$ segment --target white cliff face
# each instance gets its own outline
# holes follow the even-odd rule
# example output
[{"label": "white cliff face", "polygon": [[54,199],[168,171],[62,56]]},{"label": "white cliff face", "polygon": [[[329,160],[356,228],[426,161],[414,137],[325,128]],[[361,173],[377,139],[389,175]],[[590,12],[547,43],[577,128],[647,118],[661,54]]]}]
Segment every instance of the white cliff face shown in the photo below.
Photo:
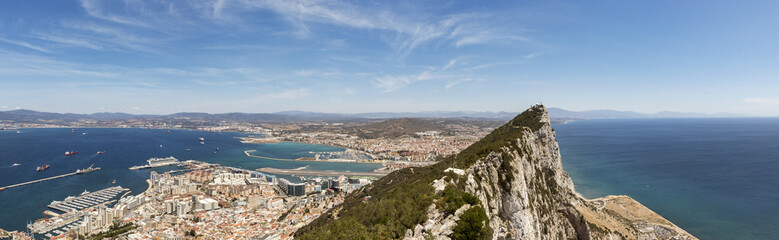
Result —
[{"label": "white cliff face", "polygon": [[[479,198],[489,218],[488,224],[493,230],[492,239],[577,239],[577,227],[587,237],[586,225],[574,220],[573,225],[565,214],[577,216],[571,205],[570,197],[575,196],[572,182],[566,173],[562,170],[559,149],[545,109],[541,107],[536,111],[542,111],[538,121],[544,124],[537,131],[521,126],[513,126],[512,131],[518,131],[522,134],[511,134],[519,137],[510,141],[511,145],[502,147],[499,151],[494,151],[478,160],[464,171],[457,169],[458,175],[464,175],[456,181],[465,181],[464,185],[465,191]],[[436,239],[449,239],[442,231],[431,232],[421,225],[416,228],[422,231],[409,231],[406,235],[406,239],[417,239],[421,236],[430,236]],[[428,225],[436,229],[451,225],[451,219],[442,218],[432,206],[428,213]],[[446,181],[443,177],[432,184],[437,191],[444,189],[446,184],[457,185],[455,181]]]}]

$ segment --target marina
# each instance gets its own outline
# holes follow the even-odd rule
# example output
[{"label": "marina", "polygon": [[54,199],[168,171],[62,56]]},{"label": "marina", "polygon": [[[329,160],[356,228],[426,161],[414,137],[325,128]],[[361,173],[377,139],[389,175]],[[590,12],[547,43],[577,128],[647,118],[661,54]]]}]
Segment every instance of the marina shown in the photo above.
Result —
[{"label": "marina", "polygon": [[63,201],[55,201],[48,205],[48,207],[57,210],[64,212],[73,212],[103,204],[110,203],[115,198],[125,191],[129,191],[129,189],[125,189],[120,186],[116,186],[90,193],[86,191],[79,196],[75,197],[72,196],[68,197]]}]

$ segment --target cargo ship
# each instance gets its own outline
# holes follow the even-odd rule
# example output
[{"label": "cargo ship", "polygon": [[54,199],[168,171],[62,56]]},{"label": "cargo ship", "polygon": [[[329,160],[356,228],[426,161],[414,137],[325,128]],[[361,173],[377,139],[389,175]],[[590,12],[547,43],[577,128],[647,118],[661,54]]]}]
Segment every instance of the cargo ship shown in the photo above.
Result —
[{"label": "cargo ship", "polygon": [[50,166],[48,164],[44,166],[40,166],[36,168],[36,171],[40,172],[39,171],[47,170]]},{"label": "cargo ship", "polygon": [[73,152],[66,151],[64,155],[67,156],[69,156],[74,155],[78,153],[78,151],[71,151]]}]

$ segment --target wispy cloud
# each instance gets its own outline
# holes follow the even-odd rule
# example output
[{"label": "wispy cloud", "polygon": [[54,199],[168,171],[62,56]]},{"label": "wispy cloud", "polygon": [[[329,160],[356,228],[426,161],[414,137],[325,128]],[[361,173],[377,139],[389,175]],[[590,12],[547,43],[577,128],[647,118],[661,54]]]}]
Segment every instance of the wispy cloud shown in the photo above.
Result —
[{"label": "wispy cloud", "polygon": [[[428,16],[414,15],[383,8],[373,8],[354,5],[346,2],[336,1],[280,0],[263,0],[253,1],[245,0],[240,2],[238,9],[244,10],[250,8],[267,9],[275,12],[282,16],[298,28],[298,33],[309,34],[310,30],[309,24],[323,24],[334,25],[349,28],[385,31],[397,34],[390,42],[397,52],[403,54],[408,54],[420,45],[435,41],[449,41],[457,47],[466,45],[486,43],[496,40],[527,40],[501,25],[481,22],[481,24],[474,23],[474,21],[488,19],[491,15],[470,13],[446,15],[436,19]],[[225,14],[227,10],[221,2],[216,1],[213,8],[214,13]]]},{"label": "wispy cloud", "polygon": [[372,82],[375,86],[381,89],[385,92],[393,92],[398,90],[408,85],[418,82],[422,81],[443,79],[452,77],[447,75],[443,71],[435,68],[431,68],[426,70],[425,70],[418,74],[404,75],[399,76],[391,75],[386,75],[375,77]]},{"label": "wispy cloud", "polygon": [[37,33],[35,36],[36,38],[53,42],[61,44],[68,46],[78,47],[82,47],[91,49],[95,50],[102,49],[102,47],[95,44],[87,40],[72,38],[41,33]]},{"label": "wispy cloud", "polygon": [[308,77],[311,76],[319,77],[326,76],[331,76],[340,74],[341,73],[336,70],[332,69],[323,70],[317,69],[311,69],[307,70],[298,70],[294,72],[296,75]]},{"label": "wispy cloud", "polygon": [[[103,5],[106,1],[88,0],[80,0],[81,5],[88,15],[92,16],[92,17],[116,23],[131,25],[142,26],[148,26],[146,23],[137,19],[133,19],[109,13],[106,12]],[[134,2],[134,4],[142,4],[142,1],[124,1],[125,6],[126,6]]]},{"label": "wispy cloud", "polygon": [[51,51],[42,47],[37,46],[26,42],[10,40],[11,39],[0,38],[0,41],[12,44],[34,50],[47,53],[51,53]]},{"label": "wispy cloud", "polygon": [[461,83],[476,81],[483,81],[483,79],[465,78],[457,80],[456,80],[449,83],[445,85],[446,90],[448,90],[456,85],[460,84]]}]

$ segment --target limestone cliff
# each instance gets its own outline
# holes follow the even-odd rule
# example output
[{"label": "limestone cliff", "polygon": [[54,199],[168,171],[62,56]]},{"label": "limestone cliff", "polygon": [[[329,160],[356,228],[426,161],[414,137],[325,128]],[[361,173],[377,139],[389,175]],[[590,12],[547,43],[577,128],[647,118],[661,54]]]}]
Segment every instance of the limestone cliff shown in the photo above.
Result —
[{"label": "limestone cliff", "polygon": [[[378,181],[373,186],[355,193],[344,205],[329,212],[296,233],[296,237],[307,239],[336,237],[357,239],[376,238],[439,239],[690,239],[694,237],[627,196],[611,196],[588,201],[575,192],[572,181],[562,167],[558,144],[546,110],[543,106],[537,104],[457,155],[430,167],[397,171]],[[352,226],[360,230],[342,235],[334,235],[333,231]],[[399,222],[393,222],[393,218],[400,218]],[[365,196],[374,196],[367,201]]]}]

